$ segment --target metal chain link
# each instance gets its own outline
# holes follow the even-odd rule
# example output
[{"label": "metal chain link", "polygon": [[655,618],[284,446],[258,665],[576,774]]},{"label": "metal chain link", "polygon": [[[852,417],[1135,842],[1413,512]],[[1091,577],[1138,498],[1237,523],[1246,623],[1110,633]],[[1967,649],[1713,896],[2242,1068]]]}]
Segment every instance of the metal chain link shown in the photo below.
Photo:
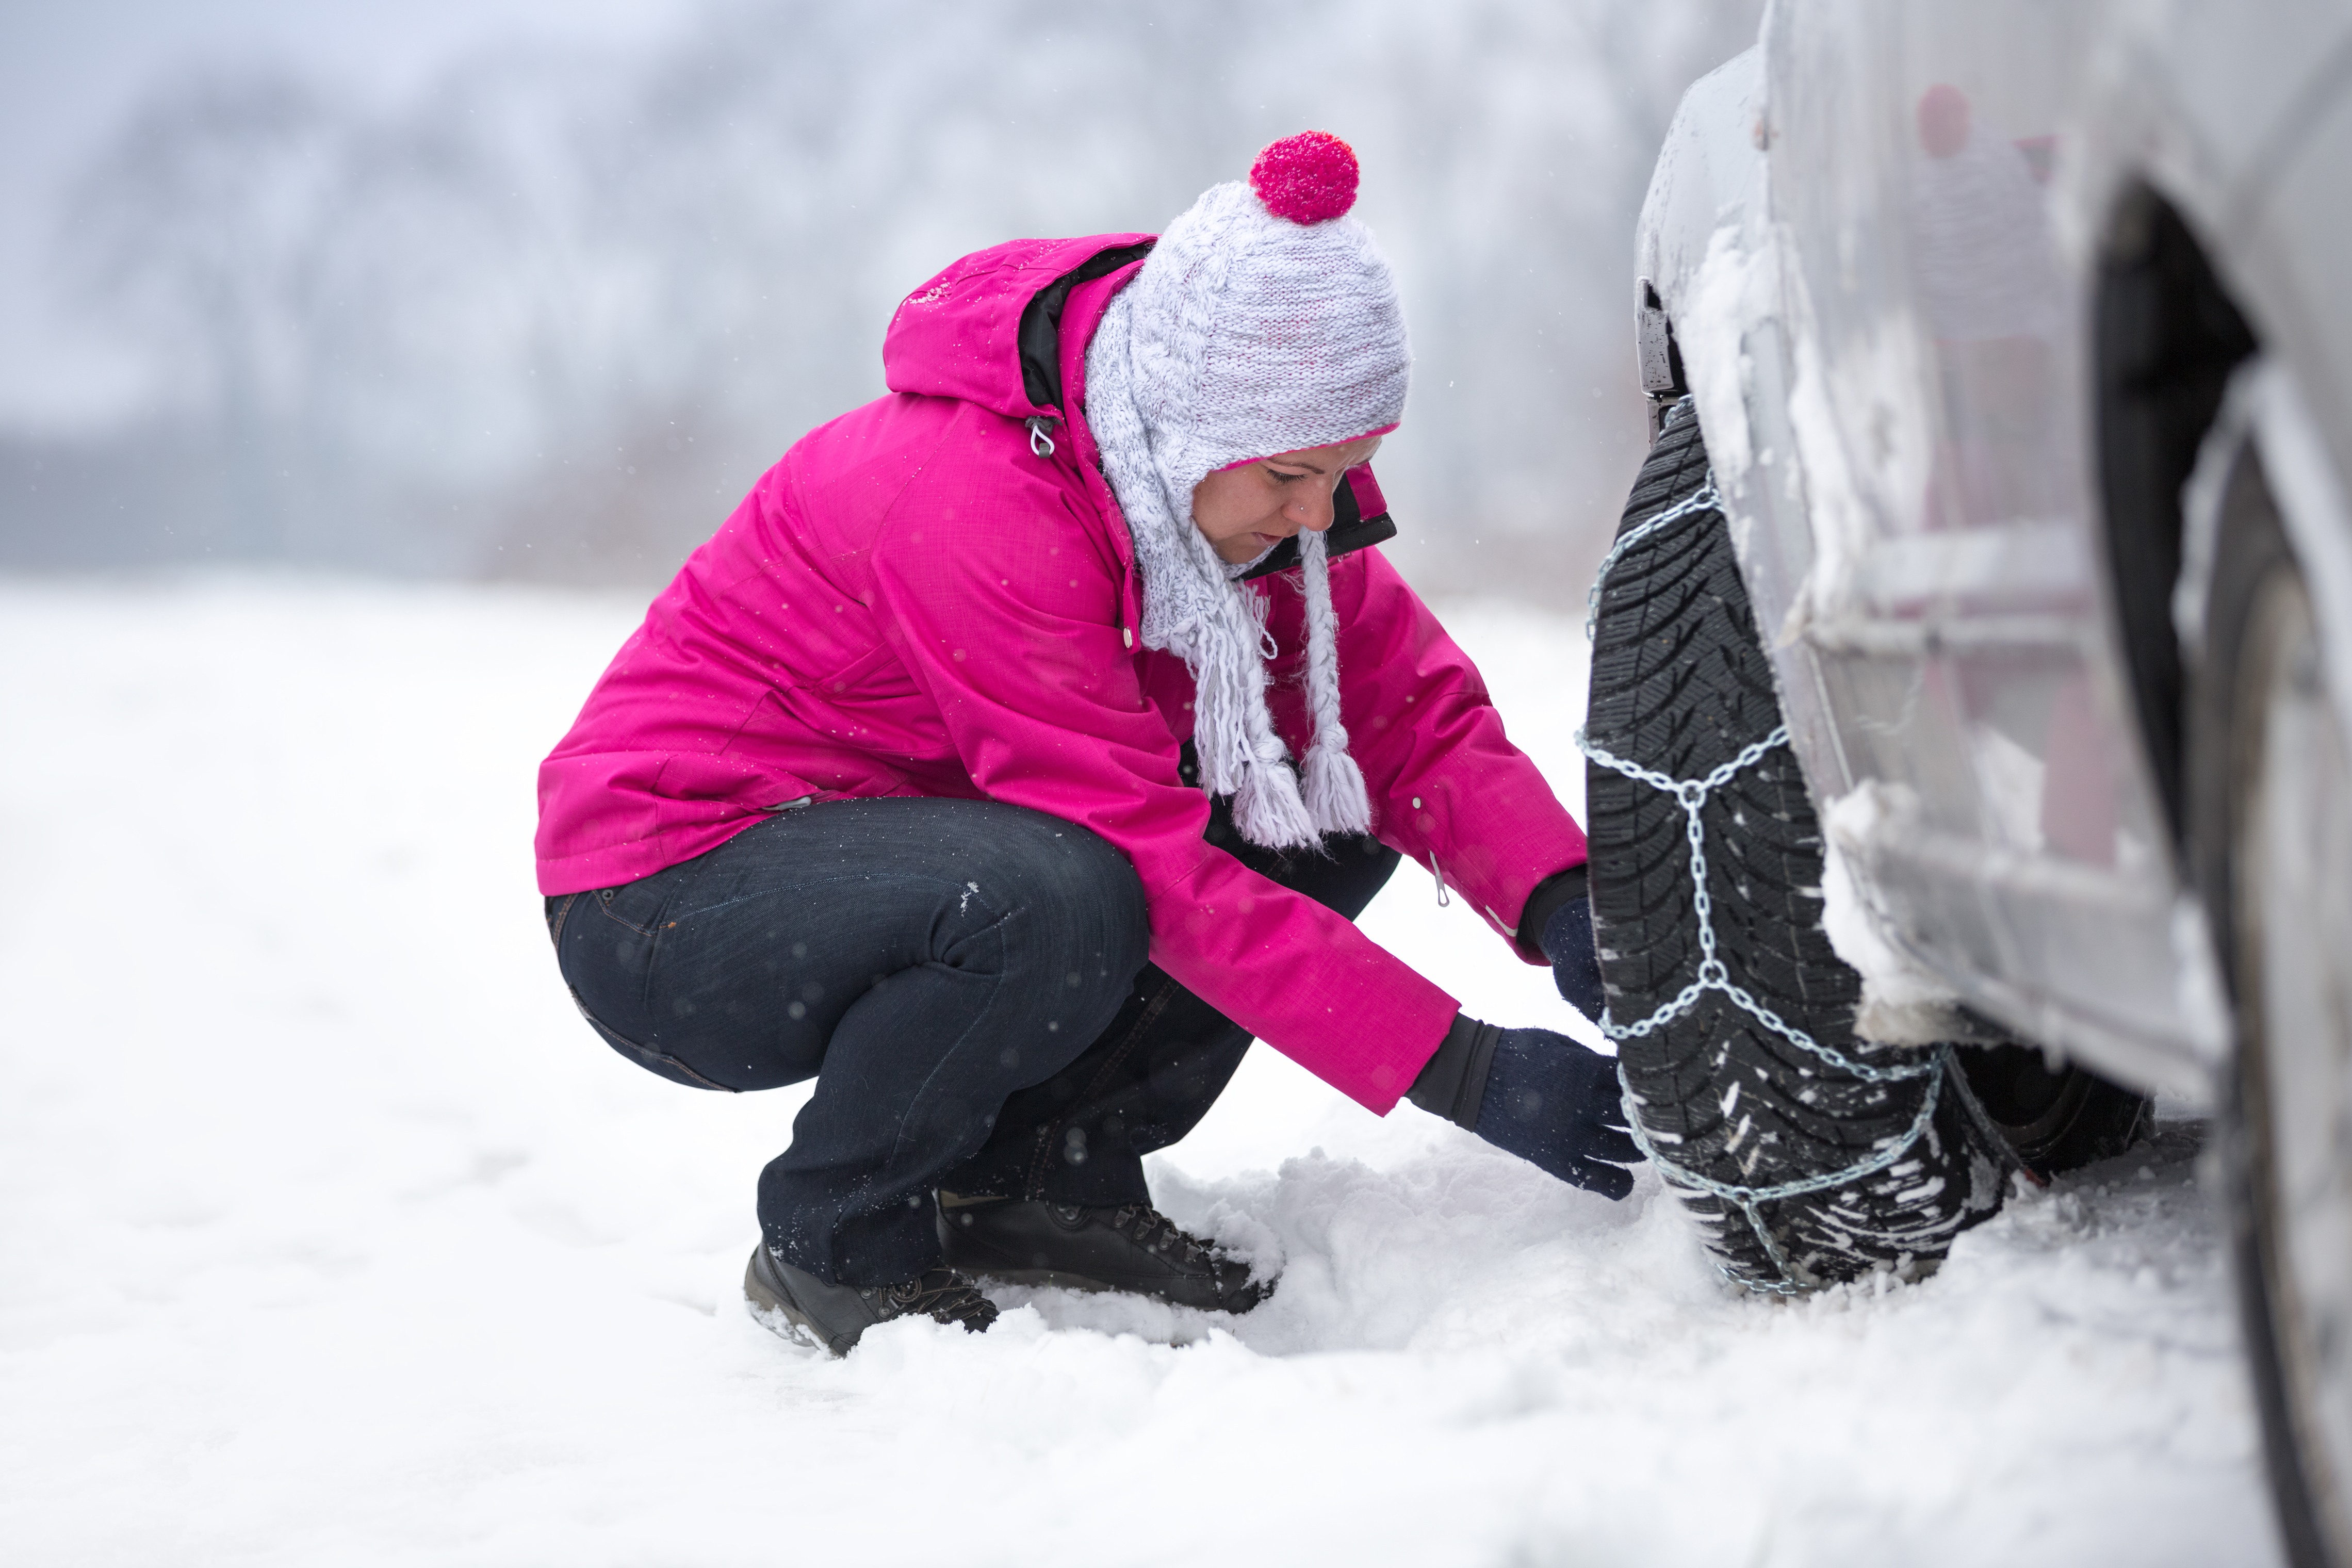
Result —
[{"label": "metal chain link", "polygon": [[1597,569],[1595,582],[1588,595],[1587,642],[1591,642],[1596,636],[1599,603],[1607,577],[1622,556],[1669,524],[1696,511],[1719,508],[1721,500],[1710,470],[1699,491],[1657,514],[1614,542]]},{"label": "metal chain link", "polygon": [[1578,742],[1590,760],[1675,796],[1684,811],[1702,960],[1696,978],[1677,996],[1630,1026],[1602,1025],[1611,1038],[1643,1037],[1679,1016],[1708,990],[1721,991],[1745,1012],[1793,1045],[1868,1082],[1886,1082],[1927,1076],[1937,1070],[1933,1061],[1885,1067],[1855,1059],[1790,1025],[1730,978],[1728,967],[1717,956],[1702,812],[1709,794],[1790,739],[1784,724],[1698,780],[1677,780],[1616,757],[1589,742],[1580,729]]},{"label": "metal chain link", "polygon": [[[1673,997],[1636,1022],[1619,1024],[1612,1007],[1600,1026],[1616,1041],[1644,1037],[1688,1011],[1708,991],[1719,992],[1761,1026],[1804,1051],[1863,1080],[1876,1083],[1927,1079],[1927,1090],[1921,1108],[1906,1131],[1880,1142],[1873,1155],[1832,1173],[1763,1186],[1717,1182],[1660,1154],[1636,1113],[1626,1118],[1636,1144],[1670,1184],[1712,1194],[1745,1215],[1780,1278],[1774,1282],[1741,1279],[1718,1260],[1721,1272],[1748,1289],[1790,1295],[1806,1288],[1760,1214],[1760,1205],[1844,1186],[1892,1167],[1924,1136],[1932,1121],[1951,1054],[1948,1046],[1923,1061],[1889,1066],[1860,1061],[1788,1023],[1736,982],[1717,952],[1702,812],[1711,794],[1790,740],[1785,723],[1699,779],[1677,779],[1614,755],[1592,742],[1582,727],[1576,733],[1578,746],[1591,762],[1673,796],[1684,813],[1701,960],[1696,977]],[[1622,536],[1603,559],[1589,598],[1588,639],[1596,636],[1601,597],[1610,574],[1628,552],[1681,519],[1721,505],[1711,470],[1699,489]],[[1620,1057],[1619,1081],[1630,1105],[1643,1104],[1634,1094]]]},{"label": "metal chain link", "polygon": [[[1892,1167],[1926,1134],[1935,1114],[1945,1074],[1937,1069],[1911,1126],[1899,1135],[1881,1142],[1875,1153],[1859,1163],[1832,1173],[1765,1186],[1742,1185],[1717,1181],[1663,1158],[1637,1115],[1628,1115],[1627,1125],[1638,1148],[1671,1181],[1709,1194],[1740,1209],[1782,1277],[1777,1282],[1739,1279],[1719,1262],[1718,1269],[1747,1288],[1791,1295],[1806,1288],[1795,1279],[1787,1256],[1762,1219],[1759,1205],[1840,1187]],[[1940,1070],[1952,1047],[1940,1047],[1936,1066]],[[1629,1100],[1636,1100],[1620,1068],[1621,1083]]]}]

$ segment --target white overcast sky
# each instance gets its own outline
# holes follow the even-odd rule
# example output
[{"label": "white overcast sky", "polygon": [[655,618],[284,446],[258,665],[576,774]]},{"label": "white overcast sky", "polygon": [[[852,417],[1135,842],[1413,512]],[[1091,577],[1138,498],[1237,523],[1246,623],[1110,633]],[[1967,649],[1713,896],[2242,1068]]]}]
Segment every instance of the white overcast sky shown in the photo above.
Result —
[{"label": "white overcast sky", "polygon": [[208,63],[286,63],[368,99],[394,100],[425,83],[453,58],[509,43],[543,39],[593,47],[627,45],[664,35],[703,9],[698,0],[0,0],[0,426],[72,425],[101,413],[121,395],[121,372],[79,331],[53,315],[46,283],[49,219],[58,190],[142,92],[168,73]]}]

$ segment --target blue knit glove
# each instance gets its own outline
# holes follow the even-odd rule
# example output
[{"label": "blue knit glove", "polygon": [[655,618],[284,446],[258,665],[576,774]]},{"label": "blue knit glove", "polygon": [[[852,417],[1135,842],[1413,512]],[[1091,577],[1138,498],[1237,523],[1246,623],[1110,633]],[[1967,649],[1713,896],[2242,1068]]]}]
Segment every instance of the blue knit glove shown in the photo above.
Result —
[{"label": "blue knit glove", "polygon": [[1602,1022],[1607,1006],[1597,954],[1590,897],[1580,896],[1564,902],[1547,919],[1538,944],[1553,967],[1556,985],[1563,997],[1597,1026]]},{"label": "blue knit glove", "polygon": [[1552,1031],[1531,1028],[1504,1030],[1460,1015],[1407,1095],[1423,1109],[1469,1128],[1489,1142],[1528,1161],[1559,1179],[1617,1200],[1626,1196],[1633,1183],[1626,1166],[1643,1158],[1629,1133],[1614,1061]]},{"label": "blue knit glove", "polygon": [[1486,1142],[1517,1155],[1562,1180],[1616,1200],[1632,1191],[1633,1175],[1625,1167],[1642,1158],[1628,1131],[1615,1061],[1551,1031],[1527,1028],[1503,1031],[1495,1050],[1475,1130]]}]

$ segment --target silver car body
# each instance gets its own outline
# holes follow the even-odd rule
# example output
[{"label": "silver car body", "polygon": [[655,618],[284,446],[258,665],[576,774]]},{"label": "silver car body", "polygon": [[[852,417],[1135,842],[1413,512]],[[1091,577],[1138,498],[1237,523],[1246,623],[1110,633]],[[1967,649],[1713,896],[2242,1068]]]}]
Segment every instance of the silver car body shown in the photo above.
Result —
[{"label": "silver car body", "polygon": [[[2205,1101],[2230,1047],[2212,936],[2188,884],[2135,704],[2102,521],[2091,348],[2101,251],[2126,190],[2149,188],[2180,213],[2261,342],[2232,385],[2225,417],[2252,426],[2318,597],[2336,692],[2352,692],[2352,316],[2339,268],[2352,251],[2352,5],[2290,0],[2203,5],[2049,0],[1777,0],[1757,46],[1689,90],[1659,161],[1638,234],[1645,380],[1664,383],[1666,322],[1699,417],[1794,742],[1829,834],[1831,936],[1858,968],[1888,1037],[1967,1026],[1949,1003],[2131,1083]],[[2177,595],[2183,635],[2194,637],[2195,583]],[[2192,493],[2189,572],[2198,567]]]}]

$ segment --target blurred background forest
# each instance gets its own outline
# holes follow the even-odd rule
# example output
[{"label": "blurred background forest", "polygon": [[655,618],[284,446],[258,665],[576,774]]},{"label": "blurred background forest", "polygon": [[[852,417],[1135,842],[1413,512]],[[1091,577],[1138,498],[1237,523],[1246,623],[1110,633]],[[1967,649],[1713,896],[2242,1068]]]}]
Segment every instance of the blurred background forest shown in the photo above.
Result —
[{"label": "blurred background forest", "polygon": [[[1407,422],[1381,463],[1404,535],[1391,552],[1423,588],[1578,605],[1638,459],[1643,426],[1632,362],[1632,232],[1651,162],[1683,88],[1754,37],[1757,0],[729,0],[705,5],[611,0],[568,8],[528,0],[278,8],[300,23],[276,45],[268,0],[221,0],[217,30],[202,7],[105,0],[70,24],[18,2],[0,124],[0,571],[110,572],[273,563],[364,573],[621,585],[657,584],[804,429],[881,392],[879,338],[897,300],[953,257],[1013,236],[1159,228],[1211,182],[1242,175],[1258,145],[1310,126],[1353,142],[1367,171],[1359,210],[1402,270],[1418,363]],[[113,90],[76,92],[76,61],[95,58]],[[313,47],[342,13],[358,31]]]}]

